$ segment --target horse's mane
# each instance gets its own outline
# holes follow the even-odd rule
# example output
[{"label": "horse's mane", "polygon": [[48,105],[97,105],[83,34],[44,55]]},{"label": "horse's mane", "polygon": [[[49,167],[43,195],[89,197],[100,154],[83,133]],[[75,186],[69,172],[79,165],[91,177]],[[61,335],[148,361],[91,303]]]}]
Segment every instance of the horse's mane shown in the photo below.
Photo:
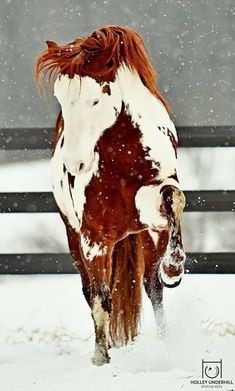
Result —
[{"label": "horse's mane", "polygon": [[69,44],[60,46],[53,42],[47,40],[48,49],[43,52],[39,57],[36,63],[35,70],[36,79],[40,85],[46,76],[50,84],[54,81],[58,74],[67,74],[71,79],[76,74],[82,76],[88,76],[92,77],[101,83],[115,80],[116,73],[120,65],[125,64],[132,72],[136,71],[140,77],[143,83],[149,90],[153,94],[163,103],[169,113],[170,109],[168,104],[159,92],[155,85],[156,79],[156,74],[150,62],[142,39],[139,34],[130,28],[117,26],[103,26],[99,29],[96,29],[92,34],[87,37],[79,37]]}]

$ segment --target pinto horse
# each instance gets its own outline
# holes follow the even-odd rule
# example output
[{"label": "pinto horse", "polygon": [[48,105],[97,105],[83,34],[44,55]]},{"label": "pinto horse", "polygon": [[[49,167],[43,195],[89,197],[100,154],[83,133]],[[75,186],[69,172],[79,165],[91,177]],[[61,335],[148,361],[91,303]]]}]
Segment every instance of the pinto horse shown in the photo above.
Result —
[{"label": "pinto horse", "polygon": [[90,307],[95,329],[95,350],[92,363],[101,365],[110,361],[108,347],[124,345],[138,334],[141,306],[141,294],[143,285],[152,303],[159,333],[164,333],[165,327],[163,305],[163,287],[175,287],[180,283],[184,268],[185,257],[181,235],[181,219],[185,201],[177,176],[177,136],[168,105],[155,86],[155,74],[146,52],[142,38],[133,29],[117,26],[103,26],[87,37],[82,37],[67,45],[59,46],[55,42],[47,41],[48,49],[42,53],[36,64],[36,77],[40,85],[45,79],[49,84],[54,83],[54,92],[61,106],[55,130],[54,154],[52,158],[54,195],[67,230],[68,242],[74,265],[81,275],[84,295]]}]

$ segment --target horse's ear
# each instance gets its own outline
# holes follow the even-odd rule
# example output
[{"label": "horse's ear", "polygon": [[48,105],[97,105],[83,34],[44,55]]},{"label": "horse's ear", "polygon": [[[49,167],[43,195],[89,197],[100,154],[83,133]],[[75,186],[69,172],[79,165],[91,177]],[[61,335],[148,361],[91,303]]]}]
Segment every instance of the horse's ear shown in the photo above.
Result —
[{"label": "horse's ear", "polygon": [[55,42],[47,40],[46,43],[49,49],[50,48],[57,47],[58,46]]}]

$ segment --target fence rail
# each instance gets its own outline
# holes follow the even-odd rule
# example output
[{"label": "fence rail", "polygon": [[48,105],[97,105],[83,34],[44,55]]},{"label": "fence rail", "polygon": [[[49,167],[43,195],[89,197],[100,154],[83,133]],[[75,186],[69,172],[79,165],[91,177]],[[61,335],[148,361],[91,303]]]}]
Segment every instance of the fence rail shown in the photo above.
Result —
[{"label": "fence rail", "polygon": [[[37,253],[33,254],[0,254],[0,274],[26,274],[49,273],[74,273],[70,255],[66,253]],[[206,147],[235,147],[235,126],[211,126],[207,127],[177,127],[180,147],[188,148],[193,147],[201,148]],[[26,151],[27,150],[47,150],[51,148],[54,132],[52,128],[15,128],[13,129],[0,129],[0,149],[7,151],[16,150]],[[48,192],[26,192],[22,193],[16,192],[14,193],[0,193],[0,213],[53,213],[58,212],[52,193]],[[185,191],[187,203],[185,212],[234,212],[235,208],[235,190],[231,191]],[[186,271],[190,273],[235,273],[235,253],[228,252],[228,253],[187,253]]]},{"label": "fence rail", "polygon": [[[177,127],[180,147],[235,147],[235,126],[190,126],[188,127]],[[2,128],[0,131],[0,149],[9,150],[43,150],[50,149],[53,138],[54,131],[53,128]]]},{"label": "fence rail", "polygon": [[[9,193],[0,193],[0,213],[49,213],[58,212],[58,209],[51,192],[23,192]],[[235,191],[211,191],[207,190],[203,191],[199,191],[185,191],[186,201],[186,205],[185,212],[213,212],[215,211],[220,212],[235,212]]]},{"label": "fence rail", "polygon": [[[71,273],[76,273],[73,267],[71,257],[68,253],[36,253],[32,254],[0,254],[0,274],[37,274],[41,273],[45,274],[64,273],[68,274]],[[211,273],[220,274],[226,274],[235,273],[235,253],[187,253],[186,269],[186,273],[195,274],[207,274]]]}]

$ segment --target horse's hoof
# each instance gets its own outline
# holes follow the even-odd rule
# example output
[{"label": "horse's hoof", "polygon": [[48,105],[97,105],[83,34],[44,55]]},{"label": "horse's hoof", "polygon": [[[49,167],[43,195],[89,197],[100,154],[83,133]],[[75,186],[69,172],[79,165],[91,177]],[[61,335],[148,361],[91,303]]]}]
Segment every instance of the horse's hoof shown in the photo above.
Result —
[{"label": "horse's hoof", "polygon": [[102,351],[104,350],[98,349],[100,350],[96,350],[92,359],[92,363],[97,366],[102,366],[102,365],[110,363],[110,357],[107,352]]},{"label": "horse's hoof", "polygon": [[161,277],[160,276],[160,281],[163,286],[169,288],[174,288],[178,286],[181,282],[182,278],[181,278],[177,281],[173,282],[175,283],[169,284],[163,281]]},{"label": "horse's hoof", "polygon": [[158,270],[158,277],[161,284],[165,287],[170,288],[174,288],[178,286],[181,283],[182,277],[181,277],[183,273],[179,274],[181,275],[169,277],[164,271],[162,265],[163,264],[160,264]]}]

